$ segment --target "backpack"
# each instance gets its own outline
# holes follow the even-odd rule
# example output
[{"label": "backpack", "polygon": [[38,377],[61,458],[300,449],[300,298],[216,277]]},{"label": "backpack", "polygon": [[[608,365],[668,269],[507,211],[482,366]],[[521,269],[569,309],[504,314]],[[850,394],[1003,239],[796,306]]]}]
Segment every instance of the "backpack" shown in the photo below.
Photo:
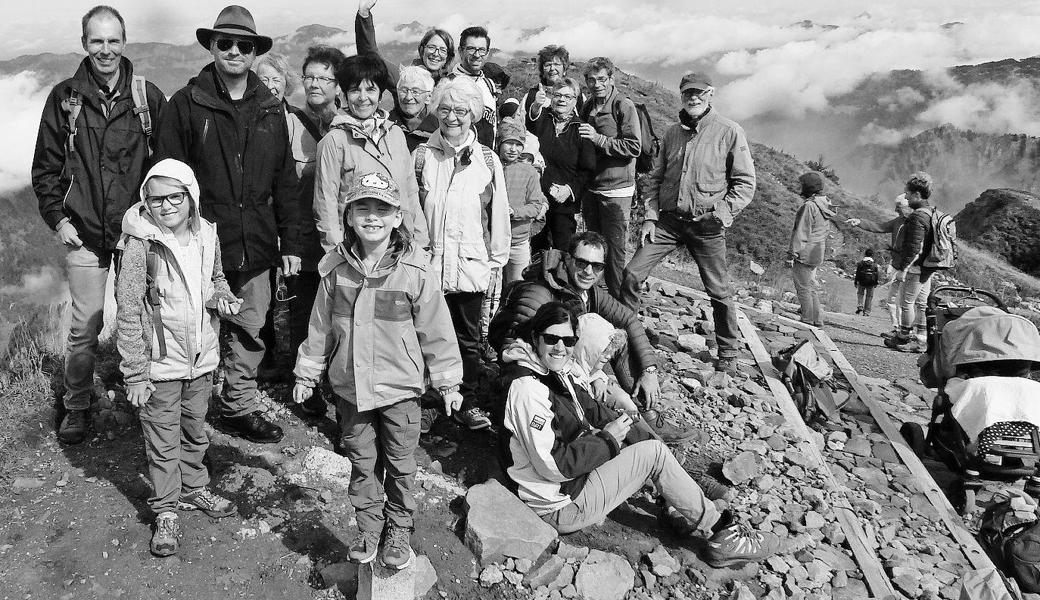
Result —
[{"label": "backpack", "polygon": [[930,219],[932,234],[933,238],[930,251],[922,264],[926,267],[936,269],[948,269],[953,267],[956,260],[956,242],[957,238],[956,225],[952,217],[948,214],[933,208]]},{"label": "backpack", "polygon": [[878,268],[876,262],[863,260],[857,266],[855,281],[860,285],[867,287],[872,287],[877,285],[879,278]]},{"label": "backpack", "polygon": [[1024,493],[1010,488],[1006,493],[1012,493],[1012,497],[992,505],[983,514],[978,535],[981,544],[1000,571],[1014,579],[1024,593],[1040,593],[1040,522],[1038,518],[1036,501]]},{"label": "backpack", "polygon": [[154,247],[154,242],[146,239],[146,289],[145,300],[148,305],[152,307],[152,319],[154,332],[159,345],[159,351],[158,360],[167,358],[167,350],[161,307],[161,296],[155,284],[155,274],[158,268],[159,256]]},{"label": "backpack", "polygon": [[[146,137],[150,138],[153,132],[150,108],[147,101],[146,80],[144,76],[134,75],[131,81],[131,93],[134,106],[133,112],[138,116]],[[76,122],[82,109],[82,101],[79,91],[72,89],[67,99],[62,102],[62,108],[66,112],[68,136],[66,142],[66,153],[71,154],[75,152],[74,141],[77,130]],[[149,156],[152,155],[151,143],[147,144]]]},{"label": "backpack", "polygon": [[833,370],[829,363],[820,358],[813,345],[807,340],[803,340],[773,355],[772,360],[803,419],[807,424],[818,421],[834,420],[838,415],[839,408],[834,401],[834,391]]},{"label": "backpack", "polygon": [[[636,158],[636,174],[645,174],[652,170],[654,162],[660,151],[660,139],[654,130],[647,106],[642,103],[633,102],[640,127],[640,153]],[[614,117],[620,129],[623,120],[620,111],[621,101],[614,102],[613,111]],[[581,111],[582,120],[587,122],[592,109],[593,104],[590,100]]]}]

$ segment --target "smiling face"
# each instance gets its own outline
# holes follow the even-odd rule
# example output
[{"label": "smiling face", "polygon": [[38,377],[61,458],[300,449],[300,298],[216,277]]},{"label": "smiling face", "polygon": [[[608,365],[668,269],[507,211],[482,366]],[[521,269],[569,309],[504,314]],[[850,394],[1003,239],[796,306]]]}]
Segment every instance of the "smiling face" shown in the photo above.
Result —
[{"label": "smiling face", "polygon": [[118,20],[110,14],[102,13],[92,17],[87,24],[85,34],[81,41],[84,49],[87,53],[93,68],[101,76],[111,76],[118,71],[125,42],[123,29]]},{"label": "smiling face", "polygon": [[438,35],[432,35],[420,51],[420,58],[422,63],[430,72],[435,72],[443,69],[447,62],[448,48],[444,40]]},{"label": "smiling face", "polygon": [[468,104],[445,97],[436,109],[436,114],[439,122],[442,135],[449,139],[456,139],[467,134],[471,129],[473,121],[473,115]]},{"label": "smiling face", "polygon": [[572,114],[576,106],[578,91],[568,86],[561,86],[552,91],[550,108],[556,116],[561,118],[568,117]]},{"label": "smiling face", "polygon": [[432,90],[428,90],[421,88],[417,82],[410,84],[402,84],[397,88],[398,94],[398,102],[401,112],[408,117],[414,117],[418,115],[427,104],[429,102]]},{"label": "smiling face", "polygon": [[[231,78],[238,78],[246,75],[256,58],[254,39],[227,34],[213,35],[210,44],[210,50],[213,57],[216,70],[220,75]],[[242,45],[245,45],[249,52],[243,52]],[[226,47],[226,50],[221,50],[221,47]]]},{"label": "smiling face", "polygon": [[614,87],[614,83],[613,76],[605,69],[601,69],[593,73],[589,73],[586,77],[586,84],[594,97],[601,100],[607,99]]},{"label": "smiling face", "polygon": [[550,326],[536,336],[534,341],[536,352],[543,365],[550,371],[559,372],[564,370],[571,358],[573,351],[573,344],[567,345],[569,337],[573,341],[575,333],[569,322]]},{"label": "smiling face", "polygon": [[579,243],[573,254],[567,258],[566,266],[571,283],[574,288],[583,291],[590,289],[595,285],[602,276],[605,268],[605,252],[603,248],[597,246]]},{"label": "smiling face", "polygon": [[303,75],[303,84],[307,104],[312,108],[317,110],[333,104],[339,92],[339,86],[332,66],[327,63],[313,61],[308,63]]},{"label": "smiling face", "polygon": [[360,82],[357,87],[352,88],[346,91],[345,98],[348,111],[351,115],[360,120],[364,120],[372,117],[378,108],[378,104],[381,96],[381,92],[378,86],[371,81],[366,79]]},{"label": "smiling face", "polygon": [[188,226],[191,209],[191,200],[184,186],[166,178],[152,178],[145,184],[145,203],[154,221],[175,232],[179,232]]},{"label": "smiling face", "polygon": [[697,117],[703,114],[710,106],[714,91],[711,87],[703,89],[690,88],[681,92],[681,97],[684,109],[691,117]]},{"label": "smiling face", "polygon": [[523,143],[513,140],[505,140],[499,146],[499,153],[500,157],[504,163],[512,163],[518,160],[523,151],[524,147]]},{"label": "smiling face", "polygon": [[487,59],[489,50],[489,41],[487,38],[470,36],[460,41],[461,47],[460,61],[467,70],[472,73],[477,73],[481,71]]},{"label": "smiling face", "polygon": [[257,76],[264,85],[268,87],[272,94],[280,101],[284,99],[286,84],[285,77],[269,64],[262,64],[257,70]]},{"label": "smiling face", "polygon": [[400,209],[380,200],[373,198],[365,198],[349,203],[346,213],[346,224],[353,229],[363,244],[368,247],[376,246],[387,240],[394,228],[398,227],[402,221],[402,214]]},{"label": "smiling face", "polygon": [[542,65],[540,74],[542,83],[549,86],[554,86],[562,81],[566,68],[562,60],[558,57],[553,57]]}]

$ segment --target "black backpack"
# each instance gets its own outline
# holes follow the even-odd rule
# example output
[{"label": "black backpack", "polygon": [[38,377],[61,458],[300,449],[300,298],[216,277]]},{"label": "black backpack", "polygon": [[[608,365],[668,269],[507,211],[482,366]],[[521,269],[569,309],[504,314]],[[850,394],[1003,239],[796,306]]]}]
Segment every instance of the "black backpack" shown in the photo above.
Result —
[{"label": "black backpack", "polygon": [[1014,578],[1023,592],[1032,593],[1040,593],[1040,523],[1037,519],[1037,507],[1034,500],[1016,496],[990,506],[983,514],[978,536],[983,547],[1001,572]]},{"label": "black backpack", "polygon": [[861,261],[857,266],[856,275],[855,279],[858,284],[867,287],[876,286],[879,280],[878,268],[876,262],[872,261]]}]

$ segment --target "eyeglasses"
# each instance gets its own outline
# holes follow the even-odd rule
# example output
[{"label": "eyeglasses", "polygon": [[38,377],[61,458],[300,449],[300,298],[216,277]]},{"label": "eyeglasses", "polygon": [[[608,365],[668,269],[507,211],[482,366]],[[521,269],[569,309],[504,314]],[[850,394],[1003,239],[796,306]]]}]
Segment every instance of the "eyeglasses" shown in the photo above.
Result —
[{"label": "eyeglasses", "polygon": [[304,84],[317,83],[322,86],[328,85],[336,81],[336,79],[331,77],[321,76],[306,75],[302,75],[301,78]]},{"label": "eyeglasses", "polygon": [[433,55],[447,56],[449,50],[445,47],[440,47],[427,45],[424,49],[425,53]]},{"label": "eyeglasses", "polygon": [[574,257],[573,260],[578,271],[584,271],[591,267],[594,273],[600,273],[604,271],[605,267],[605,263],[601,262],[589,261]]},{"label": "eyeglasses", "polygon": [[681,92],[682,99],[688,99],[699,98],[704,99],[709,93],[713,91],[713,88],[707,88],[702,90],[698,90],[694,88],[690,88]]},{"label": "eyeglasses", "polygon": [[238,40],[230,38],[218,38],[216,41],[216,46],[219,51],[224,52],[229,51],[233,46],[237,46],[240,53],[247,55],[253,53],[256,47],[255,42],[248,40]]},{"label": "eyeglasses", "polygon": [[485,56],[489,54],[489,49],[485,48],[469,46],[466,46],[461,49],[465,53],[476,57],[480,57]]},{"label": "eyeglasses", "polygon": [[595,83],[605,84],[610,80],[612,76],[602,76],[594,77],[590,76],[586,77],[586,81],[591,85]]},{"label": "eyeglasses", "polygon": [[165,195],[147,196],[145,199],[148,205],[153,208],[158,208],[162,206],[164,202],[168,202],[172,206],[178,206],[182,204],[187,196],[186,192],[181,191]]},{"label": "eyeglasses", "polygon": [[570,101],[575,100],[577,96],[573,94],[553,93],[552,98],[566,101]]},{"label": "eyeglasses", "polygon": [[457,117],[461,119],[471,114],[470,113],[470,109],[460,107],[452,108],[441,106],[436,109],[436,113],[440,118],[445,118],[453,113]]},{"label": "eyeglasses", "polygon": [[573,335],[567,336],[561,336],[545,333],[540,334],[542,339],[547,346],[556,346],[561,340],[566,348],[574,347],[578,341],[578,337]]},{"label": "eyeglasses", "polygon": [[284,79],[278,76],[259,76],[260,81],[264,83],[269,85],[274,84],[279,84],[284,83]]},{"label": "eyeglasses", "polygon": [[419,98],[426,94],[430,94],[430,91],[416,88],[399,88],[398,93],[400,97],[414,97]]}]

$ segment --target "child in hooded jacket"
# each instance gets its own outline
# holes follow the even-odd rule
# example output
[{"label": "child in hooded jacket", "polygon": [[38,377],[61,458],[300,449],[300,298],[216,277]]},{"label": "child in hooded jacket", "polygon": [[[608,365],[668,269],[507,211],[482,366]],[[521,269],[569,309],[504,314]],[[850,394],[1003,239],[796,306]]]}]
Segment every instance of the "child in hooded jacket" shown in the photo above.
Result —
[{"label": "child in hooded jacket", "polygon": [[501,121],[498,131],[499,147],[499,156],[502,161],[510,210],[511,240],[509,259],[503,270],[503,287],[521,278],[523,270],[531,263],[531,239],[535,221],[544,220],[548,206],[548,202],[541,188],[539,173],[533,165],[522,160],[527,132],[521,120],[509,118]]},{"label": "child in hooded jacket", "polygon": [[210,441],[203,427],[212,387],[212,375],[219,362],[219,316],[236,315],[242,302],[232,294],[223,273],[215,225],[199,216],[199,186],[191,168],[178,160],[164,159],[150,169],[140,189],[141,200],[125,213],[122,223],[123,235],[118,246],[122,253],[116,287],[118,330],[117,342],[129,402],[139,410],[151,483],[154,491],[148,502],[156,517],[150,549],[157,556],[170,556],[178,551],[179,524],[175,510],[200,510],[215,518],[231,516],[238,511],[233,503],[208,491],[209,474],[203,460]]}]

